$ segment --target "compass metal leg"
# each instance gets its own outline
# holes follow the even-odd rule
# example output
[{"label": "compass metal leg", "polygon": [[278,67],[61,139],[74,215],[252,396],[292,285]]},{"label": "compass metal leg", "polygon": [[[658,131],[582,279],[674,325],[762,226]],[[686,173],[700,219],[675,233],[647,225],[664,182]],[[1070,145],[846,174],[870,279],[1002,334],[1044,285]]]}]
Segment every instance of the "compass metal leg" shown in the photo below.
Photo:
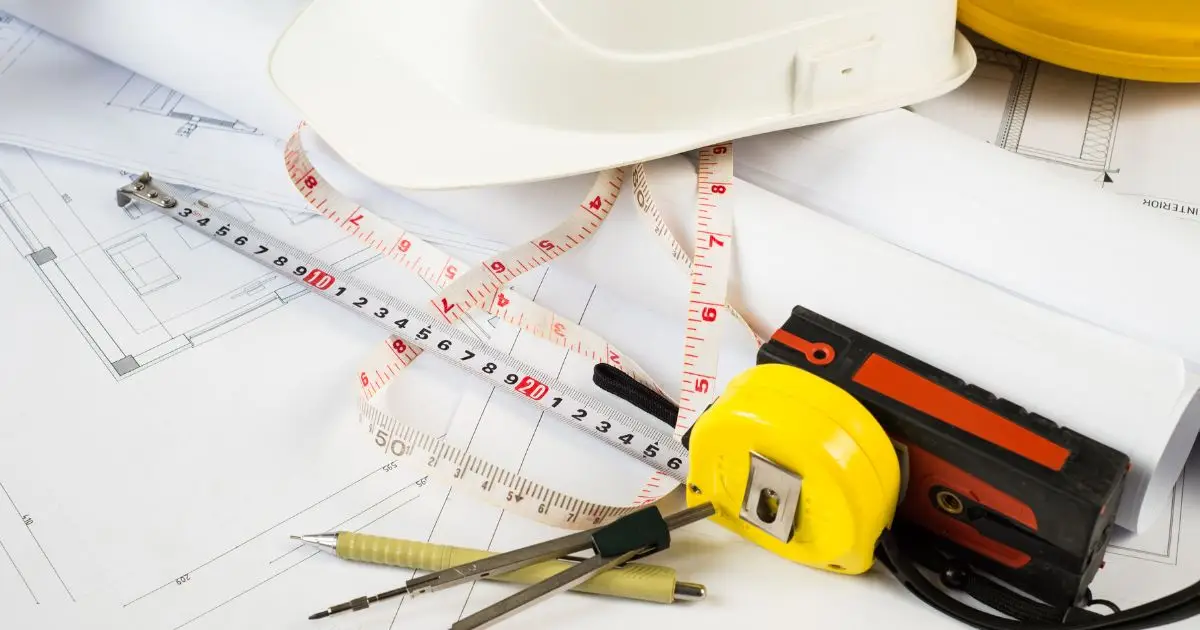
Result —
[{"label": "compass metal leg", "polygon": [[614,568],[629,561],[649,548],[644,547],[610,558],[594,556],[550,578],[516,593],[460,620],[451,626],[451,630],[471,630],[488,627],[555,594],[569,589],[587,580],[594,574]]}]

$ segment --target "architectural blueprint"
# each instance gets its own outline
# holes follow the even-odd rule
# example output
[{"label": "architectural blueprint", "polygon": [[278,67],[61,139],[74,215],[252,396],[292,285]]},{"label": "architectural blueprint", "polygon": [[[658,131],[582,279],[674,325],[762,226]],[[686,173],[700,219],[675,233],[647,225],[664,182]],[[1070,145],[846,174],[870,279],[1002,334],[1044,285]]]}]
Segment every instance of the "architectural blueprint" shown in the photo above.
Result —
[{"label": "architectural blueprint", "polygon": [[[216,244],[192,237],[167,217],[117,207],[113,192],[130,174],[5,146],[0,151],[0,196],[5,237],[0,240],[0,354],[0,398],[6,402],[0,428],[0,598],[20,628],[217,628],[308,627],[306,616],[323,604],[391,587],[412,573],[352,565],[298,546],[287,536],[343,528],[478,547],[512,547],[553,533],[441,489],[407,468],[382,459],[356,421],[354,381],[357,363],[383,333],[277,277]],[[597,452],[582,434],[448,367],[420,359],[391,393],[419,425],[498,464],[608,502],[628,501],[649,472],[614,453]],[[322,217],[207,196],[250,222],[413,301],[429,297],[433,290],[388,261],[367,256]],[[518,279],[517,290],[600,332],[653,328],[638,313],[585,285],[544,269]],[[440,627],[503,594],[503,587],[487,584],[328,622],[322,627]],[[581,387],[591,385],[591,364],[580,357],[477,312],[468,331]],[[419,233],[465,261],[479,261],[499,246],[431,218]],[[646,367],[666,382],[682,346],[661,331]],[[607,470],[603,479],[573,464],[584,456]]]},{"label": "architectural blueprint", "polygon": [[[177,353],[196,346],[282,306],[304,292],[276,274],[244,261],[232,261],[222,274],[211,273],[211,249],[219,247],[193,231],[153,213],[144,216],[133,206],[117,213],[106,207],[114,179],[108,170],[10,147],[0,147],[0,229],[78,328],[80,334],[114,378],[122,379]],[[209,196],[209,201],[243,219],[334,261],[336,266],[350,271],[374,259],[374,254],[316,215]],[[461,236],[416,224],[415,233],[440,245],[461,243]]]},{"label": "architectural blueprint", "polygon": [[980,60],[975,73],[961,88],[934,100],[912,106],[912,111],[1044,164],[1066,176],[1084,179],[1149,208],[1200,219],[1200,182],[1185,171],[1191,149],[1200,139],[1200,86],[1184,84],[1153,84],[1082,73],[1029,58],[971,33]]},{"label": "architectural blueprint", "polygon": [[2,74],[18,59],[37,37],[39,33],[36,29],[0,11],[0,74]]},{"label": "architectural blueprint", "polygon": [[0,479],[0,511],[4,516],[0,520],[0,568],[0,594],[5,596],[0,598],[6,601],[13,597],[27,604],[31,602],[36,606],[76,602],[73,595],[55,566],[53,561],[37,537],[35,525],[36,521],[32,514],[22,509]]},{"label": "architectural blueprint", "polygon": [[182,122],[180,128],[176,131],[177,135],[187,137],[200,128],[246,133],[257,134],[257,129],[212,109],[177,91],[132,73],[128,80],[108,103],[109,105],[176,119]]},{"label": "architectural blueprint", "polygon": [[304,210],[284,171],[281,140],[264,135],[250,125],[119,66],[0,12],[0,142],[133,172],[151,170],[162,179],[236,197],[240,199]]}]

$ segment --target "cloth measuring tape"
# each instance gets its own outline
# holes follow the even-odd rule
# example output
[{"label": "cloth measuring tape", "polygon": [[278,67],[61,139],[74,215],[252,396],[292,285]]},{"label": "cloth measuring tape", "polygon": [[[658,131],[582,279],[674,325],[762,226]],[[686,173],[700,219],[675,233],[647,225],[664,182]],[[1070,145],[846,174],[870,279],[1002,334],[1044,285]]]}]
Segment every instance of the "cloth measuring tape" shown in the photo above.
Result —
[{"label": "cloth measuring tape", "polygon": [[[190,203],[146,177],[121,190],[123,194],[153,204],[176,219],[288,277],[308,284],[313,290],[387,329],[391,334],[367,356],[354,378],[360,392],[359,421],[374,444],[387,456],[403,461],[450,487],[539,522],[566,529],[586,529],[611,522],[663,497],[688,478],[688,452],[680,441],[702,411],[716,399],[717,362],[723,319],[732,314],[759,344],[761,340],[725,301],[732,246],[732,144],[711,145],[700,152],[697,177],[695,261],[690,260],[659,214],[642,164],[632,166],[639,215],[690,278],[686,341],[674,433],[659,424],[632,418],[465,334],[463,317],[474,307],[529,333],[620,371],[661,396],[673,401],[628,355],[593,332],[510,290],[506,283],[584,244],[602,225],[626,179],[626,168],[601,171],[581,204],[560,225],[477,265],[466,264],[342,195],[310,162],[301,143],[303,123],[289,139],[284,159],[293,184],[313,208],[351,236],[420,277],[439,292],[425,304],[416,306],[332,269],[329,265],[200,201]],[[525,400],[655,470],[629,505],[605,505],[577,498],[522,477],[454,447],[410,425],[382,402],[387,387],[420,355],[429,352]]]},{"label": "cloth measuring tape", "polygon": [[[732,248],[732,143],[704,147],[698,159],[695,259],[690,261],[658,211],[642,164],[633,165],[636,200],[642,219],[690,276],[686,339],[675,433],[670,441],[639,434],[636,426],[624,430],[583,405],[569,413],[577,427],[645,462],[666,462],[647,481],[629,506],[605,506],[570,498],[536,485],[534,493],[548,496],[527,504],[516,498],[528,494],[528,482],[509,473],[510,482],[498,484],[480,471],[497,469],[489,464],[466,465],[433,452],[426,461],[442,481],[456,488],[464,487],[495,505],[514,510],[543,523],[566,528],[586,528],[609,522],[660,498],[675,488],[668,479],[685,481],[687,456],[679,442],[703,410],[716,399],[717,359],[721,338],[721,311],[732,313],[749,331],[748,323],[725,302]],[[471,268],[345,197],[318,172],[303,150],[300,127],[290,138],[284,155],[291,182],[315,210],[380,253],[390,257],[440,289],[429,305],[448,324],[455,324],[472,308],[480,308],[538,337],[558,343],[594,361],[612,365],[659,393],[666,394],[633,360],[591,331],[503,288],[505,283],[582,245],[604,223],[627,175],[624,168],[602,171],[577,209],[560,225]],[[406,449],[392,450],[393,434],[407,444],[416,432],[376,402],[389,382],[420,353],[407,341],[393,337],[369,358],[359,374],[368,429],[392,456]],[[506,384],[542,404],[548,380],[506,377]],[[558,397],[550,397],[550,411],[559,411]]]}]

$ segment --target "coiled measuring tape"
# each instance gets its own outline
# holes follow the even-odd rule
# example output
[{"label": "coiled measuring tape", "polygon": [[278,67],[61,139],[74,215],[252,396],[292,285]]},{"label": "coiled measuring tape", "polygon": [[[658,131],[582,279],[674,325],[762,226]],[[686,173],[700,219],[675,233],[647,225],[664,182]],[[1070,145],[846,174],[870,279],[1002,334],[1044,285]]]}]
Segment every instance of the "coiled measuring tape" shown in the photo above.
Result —
[{"label": "coiled measuring tape", "polygon": [[[557,344],[598,363],[607,363],[673,401],[629,356],[593,332],[516,293],[507,283],[585,243],[602,226],[623,186],[626,168],[602,171],[576,210],[558,226],[476,265],[466,264],[342,195],[310,162],[302,145],[303,123],[286,144],[285,162],[294,186],[313,208],[353,237],[437,288],[437,294],[425,304],[415,305],[330,267],[326,263],[199,200],[190,200],[146,176],[121,189],[122,203],[135,198],[295,281],[386,329],[390,335],[368,355],[354,378],[360,391],[359,420],[369,440],[387,456],[401,461],[453,488],[532,520],[567,529],[583,529],[605,524],[661,498],[687,479],[688,453],[680,441],[704,409],[716,399],[718,357],[724,317],[734,316],[761,345],[761,341],[726,300],[732,245],[732,144],[727,142],[702,149],[698,160],[694,260],[689,258],[659,215],[643,165],[632,165],[637,206],[645,222],[690,277],[686,333],[678,400],[679,412],[673,433],[657,422],[630,417],[465,333],[463,317],[472,309],[481,309],[528,333]],[[386,388],[422,353],[430,353],[522,399],[655,470],[629,505],[606,505],[574,497],[490,463],[407,424],[383,402]]]}]

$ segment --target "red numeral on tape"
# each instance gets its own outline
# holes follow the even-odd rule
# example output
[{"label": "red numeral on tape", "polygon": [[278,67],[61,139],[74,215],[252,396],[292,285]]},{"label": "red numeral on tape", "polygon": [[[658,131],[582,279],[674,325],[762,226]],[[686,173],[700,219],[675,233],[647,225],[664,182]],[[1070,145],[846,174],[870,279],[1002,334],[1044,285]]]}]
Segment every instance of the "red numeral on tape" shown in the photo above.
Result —
[{"label": "red numeral on tape", "polygon": [[524,376],[516,386],[516,390],[521,393],[534,400],[541,400],[548,392],[548,387],[539,381],[528,376]]},{"label": "red numeral on tape", "polygon": [[325,290],[334,284],[336,280],[334,276],[319,269],[312,269],[303,279],[304,282],[309,284],[318,289]]},{"label": "red numeral on tape", "polygon": [[717,310],[713,307],[705,307],[702,311],[701,315],[702,319],[706,322],[712,322],[716,320],[717,316]]}]

